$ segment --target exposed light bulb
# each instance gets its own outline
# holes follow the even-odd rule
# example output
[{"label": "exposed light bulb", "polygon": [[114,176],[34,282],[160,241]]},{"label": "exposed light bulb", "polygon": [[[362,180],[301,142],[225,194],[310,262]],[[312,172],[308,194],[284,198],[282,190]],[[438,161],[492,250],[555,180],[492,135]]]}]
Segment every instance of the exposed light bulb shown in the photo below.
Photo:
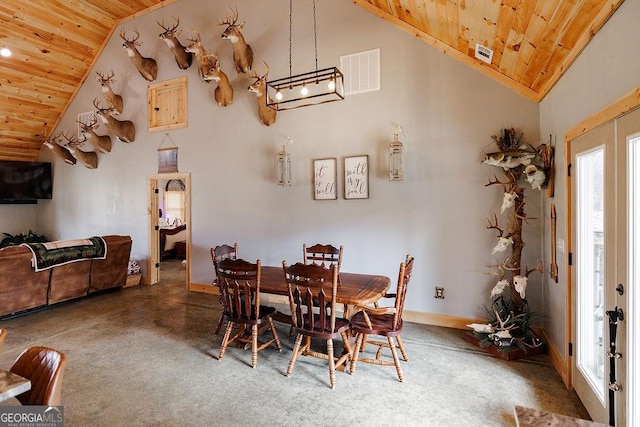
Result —
[{"label": "exposed light bulb", "polygon": [[308,89],[305,82],[302,87],[300,91],[301,95],[304,96],[308,95]]},{"label": "exposed light bulb", "polygon": [[10,57],[12,53],[11,50],[5,47],[0,49],[0,55],[4,57]]},{"label": "exposed light bulb", "polygon": [[281,101],[283,99],[283,95],[281,91],[279,90],[278,90],[275,95],[276,102],[277,101]]},{"label": "exposed light bulb", "polygon": [[328,89],[332,91],[335,90],[336,84],[335,86],[335,81],[333,78],[329,81],[328,85]]}]

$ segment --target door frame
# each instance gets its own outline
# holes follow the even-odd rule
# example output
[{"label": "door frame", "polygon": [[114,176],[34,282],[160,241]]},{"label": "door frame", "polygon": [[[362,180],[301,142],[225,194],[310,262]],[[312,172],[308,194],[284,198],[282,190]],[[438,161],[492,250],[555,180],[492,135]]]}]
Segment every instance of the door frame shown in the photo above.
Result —
[{"label": "door frame", "polygon": [[[568,258],[576,251],[572,246],[573,239],[571,214],[574,208],[572,204],[571,177],[569,172],[565,176],[566,201],[565,222],[566,226],[565,233],[568,250],[566,251],[565,268],[566,274],[565,297],[565,364],[564,368],[566,376],[565,384],[570,388],[573,384],[573,375],[572,371],[573,357],[571,350],[572,340],[573,316],[572,304],[573,296],[571,288],[574,272]],[[565,166],[571,164],[572,154],[571,145],[572,141],[598,127],[615,120],[640,107],[640,86],[595,114],[590,116],[567,131],[564,136],[565,148]],[[617,144],[617,134],[613,143]]]},{"label": "door frame", "polygon": [[147,267],[148,275],[148,284],[151,285],[159,282],[159,264],[160,260],[159,235],[159,229],[156,228],[158,215],[158,181],[166,181],[174,179],[181,179],[185,184],[185,218],[187,238],[186,243],[186,272],[185,287],[189,291],[191,280],[191,235],[192,226],[191,215],[191,177],[190,173],[182,173],[176,172],[172,173],[153,174],[147,176],[148,210],[148,245],[149,255]]}]

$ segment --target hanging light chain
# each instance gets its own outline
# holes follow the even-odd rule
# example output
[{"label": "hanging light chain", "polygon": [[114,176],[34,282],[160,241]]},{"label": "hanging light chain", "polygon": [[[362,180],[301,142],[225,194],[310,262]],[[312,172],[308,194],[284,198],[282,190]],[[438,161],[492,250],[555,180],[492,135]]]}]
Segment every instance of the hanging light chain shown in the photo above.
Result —
[{"label": "hanging light chain", "polygon": [[289,40],[289,76],[291,79],[292,73],[292,6],[293,0],[290,0],[290,12],[289,19],[290,23]]},{"label": "hanging light chain", "polygon": [[314,27],[314,37],[315,57],[315,63],[316,75],[318,71],[318,56],[317,39],[317,35],[316,14],[316,2],[317,1],[313,0],[313,7]]}]

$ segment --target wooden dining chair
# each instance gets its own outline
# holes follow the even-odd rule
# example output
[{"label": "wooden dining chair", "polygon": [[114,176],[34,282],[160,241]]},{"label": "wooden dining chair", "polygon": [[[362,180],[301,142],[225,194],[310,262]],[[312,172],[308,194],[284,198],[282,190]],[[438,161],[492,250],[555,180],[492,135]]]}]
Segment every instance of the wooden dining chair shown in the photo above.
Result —
[{"label": "wooden dining chair", "polygon": [[[297,358],[301,355],[311,356],[327,360],[329,364],[330,384],[331,388],[335,388],[335,371],[337,367],[347,364],[351,357],[352,348],[348,340],[349,320],[336,316],[336,301],[338,282],[338,265],[332,265],[330,269],[321,265],[297,263],[288,267],[283,260],[283,268],[288,290],[292,324],[296,338],[292,355],[289,362],[286,375],[291,376]],[[317,338],[326,340],[326,354],[311,350],[311,338]],[[344,346],[344,353],[336,358],[334,354],[333,340],[341,336]],[[302,346],[302,340],[304,336],[308,338]]]},{"label": "wooden dining chair", "polygon": [[[260,305],[260,280],[261,264],[259,260],[254,264],[244,260],[227,258],[216,262],[216,269],[223,307],[223,321],[227,324],[218,359],[222,359],[229,344],[235,341],[251,344],[252,354],[252,367],[256,368],[258,352],[275,342],[279,352],[281,348],[280,340],[272,318],[276,311],[274,307]],[[272,338],[262,342],[258,342],[258,337],[267,331],[271,331]],[[236,329],[235,335],[230,334]],[[250,329],[250,336],[247,330]]]},{"label": "wooden dining chair", "polygon": [[[224,259],[238,259],[238,244],[234,242],[233,246],[231,245],[223,244],[210,249],[211,253],[212,262],[214,267],[214,271],[216,271],[216,277],[214,278],[213,285],[219,288],[218,283],[217,271],[215,267],[215,263]],[[215,335],[218,335],[222,325],[223,321],[223,314],[221,314],[216,327],[215,331]],[[222,300],[220,300],[220,304],[222,305]]]},{"label": "wooden dining chair", "polygon": [[17,400],[23,405],[37,405],[56,406],[61,405],[61,396],[63,377],[66,361],[66,356],[60,351],[46,347],[40,346],[35,346],[27,349],[21,354],[10,369],[10,372],[31,380],[31,389],[16,396]]},{"label": "wooden dining chair", "polygon": [[343,247],[342,245],[338,248],[331,245],[315,244],[308,247],[303,243],[303,264],[317,264],[328,268],[332,265],[338,265],[338,273],[340,270],[343,251]]},{"label": "wooden dining chair", "polygon": [[3,346],[6,336],[6,330],[1,328],[0,329],[0,354],[2,351]]},{"label": "wooden dining chair", "polygon": [[[404,378],[397,353],[396,346],[400,349],[404,361],[408,361],[408,356],[400,336],[403,326],[402,315],[408,284],[411,278],[414,261],[413,256],[407,255],[405,261],[400,266],[396,292],[387,294],[382,298],[392,298],[396,301],[392,307],[378,307],[356,306],[351,319],[351,330],[357,336],[350,367],[350,374],[355,373],[357,361],[380,365],[395,365],[399,381],[403,382]],[[374,358],[361,357],[360,353],[367,343],[378,347]],[[389,348],[393,361],[382,359],[383,348]],[[377,336],[386,337],[387,341],[370,339],[370,336]],[[395,337],[397,345],[393,342]]]}]

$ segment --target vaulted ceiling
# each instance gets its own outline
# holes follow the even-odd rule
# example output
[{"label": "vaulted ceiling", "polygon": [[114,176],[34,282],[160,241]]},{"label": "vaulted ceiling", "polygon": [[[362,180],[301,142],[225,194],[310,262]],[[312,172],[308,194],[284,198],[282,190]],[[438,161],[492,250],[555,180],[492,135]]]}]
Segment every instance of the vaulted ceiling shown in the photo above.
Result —
[{"label": "vaulted ceiling", "polygon": [[[532,100],[539,101],[544,97],[601,27],[624,0],[349,0],[361,7]],[[0,160],[36,161],[44,140],[53,130],[85,80],[99,54],[118,24],[179,0],[3,0],[0,4],[0,48],[9,47],[13,53],[11,57],[0,57]],[[493,51],[490,64],[476,58],[476,44]]]}]

